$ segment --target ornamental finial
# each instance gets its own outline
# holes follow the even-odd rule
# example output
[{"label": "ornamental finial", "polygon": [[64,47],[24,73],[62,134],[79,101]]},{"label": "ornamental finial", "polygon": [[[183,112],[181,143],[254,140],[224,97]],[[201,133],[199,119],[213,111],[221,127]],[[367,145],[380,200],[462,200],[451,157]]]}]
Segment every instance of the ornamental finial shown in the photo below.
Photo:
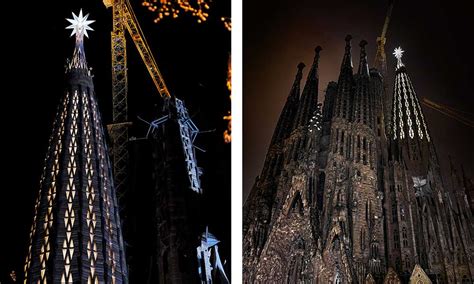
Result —
[{"label": "ornamental finial", "polygon": [[401,60],[402,57],[404,52],[401,47],[397,47],[399,48],[395,48],[393,55],[397,58],[397,69],[403,66],[404,66],[404,65]]},{"label": "ornamental finial", "polygon": [[89,14],[83,16],[82,9],[81,9],[78,16],[73,13],[72,12],[73,18],[74,19],[65,19],[72,25],[67,26],[66,29],[71,29],[72,31],[71,36],[76,35],[76,40],[82,41],[84,34],[87,38],[88,36],[87,30],[88,32],[88,30],[93,31],[93,30],[89,25],[94,22],[96,21],[94,20],[87,20],[89,16]]}]

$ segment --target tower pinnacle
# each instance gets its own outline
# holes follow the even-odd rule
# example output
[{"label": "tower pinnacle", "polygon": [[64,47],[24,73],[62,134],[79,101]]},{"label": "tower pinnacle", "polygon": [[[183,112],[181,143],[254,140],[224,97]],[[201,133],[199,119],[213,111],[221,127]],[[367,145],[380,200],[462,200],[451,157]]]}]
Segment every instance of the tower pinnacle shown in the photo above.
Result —
[{"label": "tower pinnacle", "polygon": [[351,35],[347,35],[345,38],[346,43],[345,47],[345,51],[341,67],[341,70],[346,69],[351,69],[352,71],[353,63],[352,65],[351,50],[351,41],[352,37]]},{"label": "tower pinnacle", "polygon": [[315,49],[315,53],[318,54],[319,54],[322,49],[322,47],[318,45]]},{"label": "tower pinnacle", "polygon": [[403,57],[404,50],[401,49],[401,47],[399,47],[395,49],[393,54],[397,59],[397,71],[400,67],[404,66],[403,62],[401,61],[402,55]]},{"label": "tower pinnacle", "polygon": [[280,143],[283,139],[289,135],[292,129],[293,121],[295,118],[298,107],[298,103],[300,94],[300,83],[302,79],[302,72],[305,67],[304,63],[300,62],[297,66],[297,73],[293,84],[283,109],[273,136],[272,141],[272,145],[275,144]]},{"label": "tower pinnacle", "polygon": [[74,19],[65,19],[72,25],[67,26],[66,29],[71,29],[72,31],[71,36],[76,35],[76,41],[73,56],[69,63],[68,62],[67,70],[76,69],[87,69],[87,64],[84,51],[83,40],[84,34],[87,38],[88,36],[87,30],[94,31],[89,25],[96,20],[88,20],[89,14],[83,16],[82,9],[81,9],[78,16],[72,13]]},{"label": "tower pinnacle", "polygon": [[359,70],[358,71],[359,74],[365,76],[369,76],[369,69],[367,60],[367,56],[366,52],[365,47],[368,43],[366,40],[362,40],[359,45],[361,49],[360,54]]},{"label": "tower pinnacle", "polygon": [[305,66],[306,65],[302,62],[301,62],[297,65],[298,71],[304,70],[303,69]]},{"label": "tower pinnacle", "polygon": [[89,14],[83,16],[82,9],[81,9],[78,16],[73,13],[72,12],[73,18],[74,19],[65,19],[72,24],[65,28],[67,29],[71,29],[72,31],[71,36],[76,35],[76,40],[81,41],[83,40],[83,36],[89,37],[88,36],[87,30],[93,31],[93,30],[89,25],[94,22],[96,21],[94,20],[87,20],[89,16]]},{"label": "tower pinnacle", "polygon": [[315,54],[313,62],[310,70],[308,74],[307,78],[300,100],[296,117],[295,123],[293,128],[297,128],[301,126],[307,125],[311,117],[313,116],[317,106],[318,87],[319,81],[318,69],[320,57],[321,46],[317,46],[315,49]]}]

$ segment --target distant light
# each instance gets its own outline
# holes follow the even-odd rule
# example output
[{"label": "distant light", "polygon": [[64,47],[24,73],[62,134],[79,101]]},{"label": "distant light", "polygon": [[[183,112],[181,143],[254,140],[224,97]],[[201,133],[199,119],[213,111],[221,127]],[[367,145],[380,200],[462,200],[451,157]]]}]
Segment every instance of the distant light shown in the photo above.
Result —
[{"label": "distant light", "polygon": [[224,27],[229,31],[231,31],[232,27],[232,25],[231,18],[229,17],[221,17],[221,21],[224,23]]},{"label": "distant light", "polygon": [[157,1],[155,0],[147,1],[146,0],[142,2],[142,6],[146,7],[149,11],[158,13],[158,15],[153,22],[157,23],[166,17],[171,17],[174,19],[178,18],[180,12],[185,12],[190,13],[193,17],[197,17],[197,22],[200,23],[206,21],[209,14],[205,11],[209,10],[209,4],[204,0],[191,1],[189,0],[163,0]]}]

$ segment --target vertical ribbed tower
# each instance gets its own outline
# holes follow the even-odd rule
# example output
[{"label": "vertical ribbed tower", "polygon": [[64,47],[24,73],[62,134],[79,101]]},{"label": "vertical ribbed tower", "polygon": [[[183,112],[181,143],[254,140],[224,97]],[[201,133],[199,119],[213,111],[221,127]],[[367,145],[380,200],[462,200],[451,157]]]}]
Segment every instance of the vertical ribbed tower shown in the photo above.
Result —
[{"label": "vertical ribbed tower", "polygon": [[397,59],[396,74],[393,98],[392,121],[392,138],[397,141],[400,150],[398,153],[399,157],[404,159],[408,164],[408,168],[417,175],[426,175],[430,155],[429,151],[430,145],[430,136],[426,125],[424,116],[414,88],[410,78],[407,73],[406,68],[401,59],[404,51],[400,48],[397,48],[394,53]]},{"label": "vertical ribbed tower", "polygon": [[433,142],[430,136],[418,98],[405,66],[401,59],[404,51],[400,48],[396,48],[394,54],[397,60],[393,99],[391,144],[393,175],[386,200],[386,207],[388,215],[386,224],[388,235],[393,236],[386,241],[391,252],[388,258],[389,265],[393,267],[400,274],[402,279],[407,279],[415,265],[438,283],[469,283],[473,277],[474,265],[468,260],[472,258],[474,232],[472,222],[466,221],[471,219],[463,200],[458,201],[462,188],[455,184],[450,191],[441,178],[441,171]]},{"label": "vertical ribbed tower", "polygon": [[315,48],[315,54],[314,58],[313,63],[307,77],[306,83],[301,96],[301,100],[296,116],[295,123],[294,127],[295,129],[301,126],[306,127],[309,121],[314,114],[317,109],[318,97],[319,75],[318,70],[320,57],[320,53],[322,49],[320,45]]},{"label": "vertical ribbed tower", "polygon": [[383,217],[381,200],[382,192],[378,182],[377,165],[378,149],[377,144],[376,117],[380,117],[377,98],[380,94],[380,89],[375,86],[378,79],[368,68],[366,49],[367,42],[363,39],[360,43],[360,59],[357,73],[353,74],[350,35],[345,38],[346,46],[338,82],[329,84],[326,95],[327,103],[324,120],[323,133],[321,144],[324,150],[320,160],[322,167],[320,171],[322,176],[318,189],[319,203],[322,203],[321,234],[319,253],[324,265],[319,266],[317,274],[322,282],[365,283],[367,279],[381,280],[384,270]]},{"label": "vertical ribbed tower", "polygon": [[[311,255],[316,251],[316,231],[317,215],[314,206],[316,202],[314,185],[316,184],[316,168],[315,155],[321,127],[321,106],[317,104],[318,100],[318,69],[321,47],[317,46],[315,50],[315,55],[301,96],[298,101],[299,87],[304,64],[300,63],[294,84],[277,126],[272,143],[269,149],[262,174],[250,194],[244,208],[244,254],[243,258],[244,274],[243,283],[263,282],[278,283],[295,283],[306,282],[313,278],[313,268],[310,262]],[[273,157],[278,157],[276,162],[269,163]]]},{"label": "vertical ribbed tower", "polygon": [[335,106],[334,116],[349,120],[351,119],[352,105],[352,90],[354,82],[353,73],[353,68],[351,52],[351,42],[352,36],[348,34],[345,39],[346,42],[344,55],[340,70],[340,73],[338,81],[338,93]]},{"label": "vertical ribbed tower", "polygon": [[94,92],[92,77],[88,69],[83,46],[83,36],[87,34],[87,30],[92,30],[88,25],[95,21],[87,20],[88,16],[83,17],[82,9],[77,17],[74,13],[73,18],[67,20],[72,24],[66,28],[73,30],[71,35],[76,35],[76,43],[73,56],[66,66],[66,84],[65,93],[59,104],[40,182],[40,189],[35,206],[34,218],[30,236],[30,244],[24,269],[25,275],[24,283],[128,283],[118,208],[104,133],[97,103]]},{"label": "vertical ribbed tower", "polygon": [[281,142],[291,133],[293,122],[298,110],[298,105],[300,93],[300,84],[302,77],[302,72],[306,64],[300,62],[297,67],[298,70],[292,87],[288,97],[277,124],[272,140],[271,144],[274,145]]},{"label": "vertical ribbed tower", "polygon": [[268,235],[268,228],[271,216],[272,208],[275,197],[277,186],[277,181],[282,168],[284,157],[283,148],[284,142],[291,133],[293,124],[298,107],[300,92],[300,85],[302,77],[302,72],[305,65],[300,62],[297,67],[297,72],[292,86],[274,132],[267,154],[262,172],[255,184],[244,206],[243,215],[243,234],[246,241],[244,245],[244,255],[243,259],[246,275],[253,275],[255,267]]}]

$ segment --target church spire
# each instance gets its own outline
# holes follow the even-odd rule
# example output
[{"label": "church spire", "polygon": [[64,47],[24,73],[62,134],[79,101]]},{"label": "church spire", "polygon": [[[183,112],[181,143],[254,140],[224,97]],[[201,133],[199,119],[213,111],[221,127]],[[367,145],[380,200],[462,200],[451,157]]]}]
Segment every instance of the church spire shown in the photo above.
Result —
[{"label": "church spire", "polygon": [[343,59],[341,66],[341,73],[343,73],[345,71],[349,71],[350,69],[351,73],[353,68],[351,53],[351,41],[352,37],[351,35],[347,35],[345,38],[346,43],[345,47],[345,51]]},{"label": "church spire", "polygon": [[335,102],[335,106],[334,115],[337,117],[341,117],[350,120],[352,111],[353,97],[352,90],[354,82],[353,77],[353,67],[351,55],[351,42],[352,36],[348,34],[345,38],[346,45],[345,46],[345,51],[341,65],[341,69],[338,80],[338,89],[336,98]]},{"label": "church spire", "polygon": [[307,125],[310,119],[314,114],[317,109],[318,95],[319,77],[318,70],[320,55],[322,49],[320,45],[315,48],[315,54],[312,66],[307,78],[301,97],[297,113],[295,122],[294,129],[298,128],[298,127]]},{"label": "church spire", "polygon": [[375,107],[374,103],[373,94],[370,90],[370,84],[369,79],[370,79],[368,63],[367,62],[367,56],[365,46],[367,45],[367,41],[363,40],[359,43],[360,49],[360,58],[358,70],[358,76],[355,83],[355,91],[352,103],[351,105],[352,109],[352,115],[351,119],[356,122],[365,124],[373,128],[375,118],[374,117]]},{"label": "church spire", "polygon": [[401,59],[404,52],[400,46],[394,50],[394,55],[397,59],[393,102],[392,121],[393,139],[403,139],[407,138],[414,139],[415,137],[421,140],[425,139],[430,143],[430,138],[421,107],[411,80]]},{"label": "church spire", "polygon": [[302,72],[306,65],[302,62],[300,62],[297,66],[297,73],[295,77],[292,88],[289,95],[289,98],[294,98],[298,99],[300,94],[300,84],[302,77]]},{"label": "church spire", "polygon": [[367,42],[366,40],[362,40],[359,45],[361,49],[360,54],[360,60],[359,65],[358,74],[362,76],[369,76],[369,69],[367,60],[367,56],[365,48],[366,44],[367,46]]},{"label": "church spire", "polygon": [[302,62],[297,65],[297,73],[291,89],[286,102],[279,119],[272,140],[272,145],[279,143],[283,139],[291,132],[292,123],[296,114],[300,92],[300,85],[302,77],[302,72],[305,66]]},{"label": "church spire", "polygon": [[67,67],[65,92],[61,100],[53,127],[39,188],[39,194],[36,202],[33,222],[30,233],[30,243],[24,269],[24,283],[129,283],[117,201],[106,141],[91,75],[82,69],[87,68],[83,46],[83,35],[87,36],[88,24],[93,22],[82,16],[82,10],[77,17],[73,14],[74,19],[68,19],[76,37],[76,46],[73,59]]}]

